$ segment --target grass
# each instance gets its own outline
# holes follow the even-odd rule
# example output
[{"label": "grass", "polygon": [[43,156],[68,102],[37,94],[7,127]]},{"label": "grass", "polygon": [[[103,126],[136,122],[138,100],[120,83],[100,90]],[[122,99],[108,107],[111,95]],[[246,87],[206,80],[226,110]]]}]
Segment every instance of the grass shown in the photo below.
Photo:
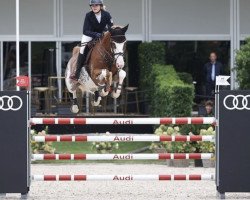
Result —
[{"label": "grass", "polygon": [[[53,147],[56,149],[56,153],[70,153],[74,154],[79,153],[98,153],[92,149],[92,143],[85,143],[77,142],[73,143],[67,142],[63,142],[61,143],[53,143]],[[119,149],[117,150],[115,150],[111,153],[117,153],[115,154],[122,153],[128,153],[135,150],[148,146],[152,143],[148,142],[136,142],[138,143],[132,142],[125,142],[123,143],[119,143]]]}]

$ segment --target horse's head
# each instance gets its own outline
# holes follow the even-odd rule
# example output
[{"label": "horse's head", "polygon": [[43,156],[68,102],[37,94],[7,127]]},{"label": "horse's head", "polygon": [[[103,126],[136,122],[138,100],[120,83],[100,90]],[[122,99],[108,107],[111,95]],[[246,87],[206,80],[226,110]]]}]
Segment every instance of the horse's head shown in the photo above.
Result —
[{"label": "horse's head", "polygon": [[121,69],[123,68],[125,64],[124,59],[124,55],[126,48],[126,38],[125,34],[127,30],[129,25],[128,25],[124,27],[115,26],[111,27],[109,27],[109,31],[111,35],[111,50],[114,55],[115,60],[117,69],[118,68]]}]

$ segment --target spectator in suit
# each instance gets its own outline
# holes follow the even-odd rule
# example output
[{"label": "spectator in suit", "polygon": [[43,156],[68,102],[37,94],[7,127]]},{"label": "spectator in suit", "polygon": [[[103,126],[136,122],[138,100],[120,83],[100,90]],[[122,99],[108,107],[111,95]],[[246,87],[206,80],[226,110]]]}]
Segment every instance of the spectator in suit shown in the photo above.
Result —
[{"label": "spectator in suit", "polygon": [[206,89],[206,96],[210,96],[210,98],[213,94],[213,91],[215,87],[216,76],[224,74],[223,73],[223,67],[222,63],[218,62],[217,59],[217,54],[215,52],[211,52],[210,55],[209,60],[210,58],[210,62],[206,63],[204,66],[205,81]]}]

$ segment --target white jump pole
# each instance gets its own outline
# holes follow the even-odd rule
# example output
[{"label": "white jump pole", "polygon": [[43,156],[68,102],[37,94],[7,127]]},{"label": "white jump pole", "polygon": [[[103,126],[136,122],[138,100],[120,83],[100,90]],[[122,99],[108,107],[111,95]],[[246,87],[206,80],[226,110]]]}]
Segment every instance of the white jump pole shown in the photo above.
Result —
[{"label": "white jump pole", "polygon": [[[20,49],[19,44],[20,40],[19,25],[19,0],[16,0],[16,77],[19,77],[20,73]],[[20,89],[20,87],[18,86],[16,86],[16,90],[19,91]]]}]

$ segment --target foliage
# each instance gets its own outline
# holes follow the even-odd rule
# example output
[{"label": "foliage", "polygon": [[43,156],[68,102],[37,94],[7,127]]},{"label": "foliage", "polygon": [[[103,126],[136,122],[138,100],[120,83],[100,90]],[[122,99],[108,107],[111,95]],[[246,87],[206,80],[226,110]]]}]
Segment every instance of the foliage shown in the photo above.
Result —
[{"label": "foliage", "polygon": [[[55,152],[55,148],[52,147],[52,142],[36,142],[32,140],[31,141],[31,145],[32,153],[36,153],[34,154],[41,153],[49,153],[53,154]],[[46,136],[48,132],[48,127],[46,127],[45,130],[44,130],[40,132],[36,132],[35,130],[31,130],[31,137],[36,136]]]},{"label": "foliage", "polygon": [[237,80],[241,89],[250,89],[250,38],[247,38],[245,44],[241,46],[241,48],[238,52],[237,50],[236,59],[236,64]]},{"label": "foliage", "polygon": [[[171,153],[192,153],[196,151],[196,146],[190,142],[156,142],[152,143],[150,148],[153,149],[162,148],[166,149],[166,152]],[[163,135],[176,136],[181,135],[180,130],[181,129],[177,126],[173,126],[175,127],[162,125],[160,127],[155,130],[155,134],[158,135]]]},{"label": "foliage", "polygon": [[191,74],[189,73],[184,72],[180,72],[178,73],[177,73],[181,81],[182,80],[184,83],[189,84],[193,84],[193,78]]},{"label": "foliage", "polygon": [[[114,142],[93,142],[92,145],[92,149],[96,151],[97,153],[101,153],[112,152],[114,150],[120,149],[119,148],[119,144]],[[106,135],[110,135],[110,133],[108,132],[106,132]],[[99,133],[98,135],[100,135]]]},{"label": "foliage", "polygon": [[[197,151],[201,153],[215,153],[215,144],[211,142],[207,142],[199,141],[197,142],[155,142],[151,144],[151,149],[163,148],[167,151],[165,152],[174,153],[196,153]],[[181,131],[182,130],[181,126],[172,126],[160,125],[155,131],[155,135],[159,135],[157,136],[163,135],[174,136],[183,135]],[[211,126],[208,128],[199,130],[201,136],[202,135],[211,135],[215,136],[215,132],[214,128]],[[187,135],[195,135],[191,132],[187,132]]]},{"label": "foliage", "polygon": [[[199,141],[198,143],[197,141],[200,151],[201,149],[201,153],[215,153],[215,144],[211,142],[205,142]],[[200,135],[211,135],[215,136],[215,132],[214,128],[210,126],[208,129],[201,129],[200,131]]]},{"label": "foliage", "polygon": [[174,69],[172,65],[166,66],[157,64],[153,66],[152,73],[152,78],[151,83],[152,95],[153,97],[151,102],[152,110],[152,115],[157,116],[173,116],[177,117],[186,116],[190,116],[192,109],[193,102],[194,96],[194,88],[193,84],[187,84],[182,81]]},{"label": "foliage", "polygon": [[144,42],[146,43],[141,43],[139,46],[139,58],[140,74],[140,78],[139,76],[140,82],[140,88],[143,90],[148,90],[149,85],[150,87],[151,80],[151,76],[152,68],[154,64],[162,64],[162,66],[165,62],[165,53],[166,55],[165,48],[165,44],[161,42],[150,42],[152,43]]}]

